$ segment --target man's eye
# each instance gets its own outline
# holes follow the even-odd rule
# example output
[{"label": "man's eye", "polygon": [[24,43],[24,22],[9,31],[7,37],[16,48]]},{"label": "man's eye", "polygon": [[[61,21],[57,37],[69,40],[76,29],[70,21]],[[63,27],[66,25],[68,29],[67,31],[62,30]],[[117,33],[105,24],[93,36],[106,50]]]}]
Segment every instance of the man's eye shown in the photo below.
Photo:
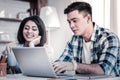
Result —
[{"label": "man's eye", "polygon": [[68,21],[69,24],[72,22]]},{"label": "man's eye", "polygon": [[76,22],[76,20],[72,21],[75,22]]}]

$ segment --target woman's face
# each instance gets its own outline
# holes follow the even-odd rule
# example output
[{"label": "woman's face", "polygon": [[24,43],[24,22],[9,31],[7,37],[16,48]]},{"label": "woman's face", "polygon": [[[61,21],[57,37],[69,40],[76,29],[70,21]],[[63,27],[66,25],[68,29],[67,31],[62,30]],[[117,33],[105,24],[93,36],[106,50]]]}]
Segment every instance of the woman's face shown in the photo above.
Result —
[{"label": "woman's face", "polygon": [[39,31],[37,26],[36,23],[30,20],[31,21],[26,22],[23,29],[23,35],[26,41],[29,42],[33,40],[39,36]]}]

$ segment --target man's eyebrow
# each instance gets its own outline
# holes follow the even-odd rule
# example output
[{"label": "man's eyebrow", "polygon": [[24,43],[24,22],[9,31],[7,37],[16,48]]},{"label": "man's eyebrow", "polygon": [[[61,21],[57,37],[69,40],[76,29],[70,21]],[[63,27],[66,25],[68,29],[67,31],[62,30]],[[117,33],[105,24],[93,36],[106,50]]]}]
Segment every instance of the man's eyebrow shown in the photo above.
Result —
[{"label": "man's eyebrow", "polygon": [[74,20],[78,18],[73,18],[69,20],[67,18],[67,21]]}]

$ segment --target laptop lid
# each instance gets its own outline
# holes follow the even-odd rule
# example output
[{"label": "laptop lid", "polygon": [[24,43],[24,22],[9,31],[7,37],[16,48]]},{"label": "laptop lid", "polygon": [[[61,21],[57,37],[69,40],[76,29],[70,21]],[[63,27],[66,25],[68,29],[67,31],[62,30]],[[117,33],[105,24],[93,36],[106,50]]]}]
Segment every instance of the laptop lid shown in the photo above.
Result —
[{"label": "laptop lid", "polygon": [[56,76],[55,72],[54,71],[53,66],[51,64],[47,55],[47,52],[45,48],[43,47],[15,47],[13,48],[12,48],[16,58],[23,74],[25,75],[32,76],[48,77],[59,77],[63,78],[66,77],[70,78],[71,76],[71,78],[80,79],[85,79],[96,78],[105,77],[109,77],[105,75],[101,75],[103,76],[100,75],[96,75],[98,76],[94,75],[89,75],[91,74],[85,75],[79,75],[81,74],[77,75],[73,76],[74,75],[68,75]]},{"label": "laptop lid", "polygon": [[16,47],[12,48],[15,55],[16,59],[17,60],[23,74],[25,75],[34,76],[49,77],[56,77],[56,75],[54,71],[53,67],[49,61],[47,54],[47,52],[45,48],[43,47]]}]

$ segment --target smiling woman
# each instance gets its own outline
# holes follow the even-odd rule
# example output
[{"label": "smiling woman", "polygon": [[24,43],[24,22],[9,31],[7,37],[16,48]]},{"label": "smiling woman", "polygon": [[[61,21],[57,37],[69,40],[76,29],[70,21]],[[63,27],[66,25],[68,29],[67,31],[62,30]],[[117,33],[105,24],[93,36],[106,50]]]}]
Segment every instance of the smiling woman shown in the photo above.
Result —
[{"label": "smiling woman", "polygon": [[[41,36],[39,36],[39,31],[38,31],[38,28],[37,25],[34,22],[30,20],[30,21],[26,22],[25,26],[24,26],[24,29],[23,29],[23,35],[26,41],[25,46],[30,46],[30,47],[34,47],[34,44],[36,44],[37,45],[38,43],[40,43],[40,38],[41,38]],[[34,38],[35,40],[33,40]],[[36,38],[36,39],[35,38]],[[32,40],[33,40],[33,41]],[[32,41],[32,42],[31,42]]]},{"label": "smiling woman", "polygon": [[[12,47],[17,47],[15,46],[20,47],[42,47],[44,46],[47,50],[49,52],[48,56],[51,62],[53,58],[52,57],[53,52],[47,44],[46,42],[47,42],[46,30],[43,22],[40,18],[39,16],[30,16],[32,17],[28,17],[24,19],[23,19],[20,25],[18,30],[17,37],[18,43],[11,43],[7,45],[5,53],[2,53],[8,55],[8,62],[7,60],[8,64],[8,73],[21,73],[21,71],[19,67],[13,52],[12,49]],[[12,72],[9,71],[13,70],[12,71]]]},{"label": "smiling woman", "polygon": [[[28,17],[23,20],[20,25],[18,32],[17,38],[20,44],[24,44],[24,46],[32,47],[37,46],[44,46],[44,45],[46,41],[46,31],[43,21],[38,17],[40,16],[30,16],[32,17]],[[33,45],[34,46],[30,46],[31,42]]]}]

